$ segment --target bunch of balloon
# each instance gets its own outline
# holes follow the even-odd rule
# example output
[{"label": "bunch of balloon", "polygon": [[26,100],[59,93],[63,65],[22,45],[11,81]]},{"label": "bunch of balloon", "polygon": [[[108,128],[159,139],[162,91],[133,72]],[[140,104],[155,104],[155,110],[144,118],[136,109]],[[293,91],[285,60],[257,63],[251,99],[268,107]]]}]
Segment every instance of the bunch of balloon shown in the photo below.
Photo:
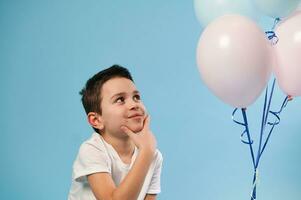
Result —
[{"label": "bunch of balloon", "polygon": [[[241,141],[249,146],[254,170],[252,189],[250,195],[252,200],[256,200],[256,188],[258,180],[258,170],[260,159],[264,151],[275,126],[280,122],[280,114],[290,100],[297,96],[301,96],[301,81],[300,77],[301,71],[301,10],[296,8],[301,5],[300,0],[227,0],[194,0],[195,13],[201,25],[204,29],[199,39],[196,56],[198,68],[202,79],[212,93],[220,99],[235,108],[232,114],[232,118],[234,122],[245,127],[241,135]],[[254,103],[265,89],[265,96],[263,106],[262,117],[257,154],[254,150],[254,144],[249,129],[247,117],[247,107]],[[281,89],[285,94],[284,100],[278,111],[271,111],[270,109],[276,80]],[[257,24],[260,15],[266,15],[275,19],[274,27],[264,33]],[[237,110],[240,109],[243,117],[243,123],[234,119]],[[269,92],[268,85],[269,80],[272,76],[272,72],[276,77],[273,81],[271,89]],[[270,116],[275,116],[275,121],[269,121]]]}]

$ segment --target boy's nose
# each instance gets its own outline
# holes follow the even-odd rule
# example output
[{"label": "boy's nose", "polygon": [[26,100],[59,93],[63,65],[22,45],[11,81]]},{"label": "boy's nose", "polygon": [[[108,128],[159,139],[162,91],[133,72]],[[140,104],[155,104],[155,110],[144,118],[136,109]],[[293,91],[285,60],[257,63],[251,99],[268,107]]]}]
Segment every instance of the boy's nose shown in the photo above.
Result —
[{"label": "boy's nose", "polygon": [[139,109],[139,103],[138,103],[134,101],[130,101],[129,104],[129,109],[131,110],[135,110]]}]

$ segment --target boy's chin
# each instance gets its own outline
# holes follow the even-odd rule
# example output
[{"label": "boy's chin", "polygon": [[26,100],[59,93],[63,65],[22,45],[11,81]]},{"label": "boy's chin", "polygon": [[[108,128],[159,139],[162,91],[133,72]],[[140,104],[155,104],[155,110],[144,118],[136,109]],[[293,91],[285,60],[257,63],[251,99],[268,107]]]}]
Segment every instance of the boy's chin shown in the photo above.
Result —
[{"label": "boy's chin", "polygon": [[130,124],[129,126],[128,124],[128,128],[132,130],[134,133],[138,133],[139,132],[143,129],[143,125],[134,124]]}]

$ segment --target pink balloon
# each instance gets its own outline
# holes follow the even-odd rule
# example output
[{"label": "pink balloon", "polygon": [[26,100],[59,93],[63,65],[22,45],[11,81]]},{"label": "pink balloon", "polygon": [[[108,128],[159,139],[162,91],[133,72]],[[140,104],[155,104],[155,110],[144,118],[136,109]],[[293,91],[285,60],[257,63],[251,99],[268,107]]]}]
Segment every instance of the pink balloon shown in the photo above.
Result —
[{"label": "pink balloon", "polygon": [[276,34],[279,39],[278,43],[274,46],[275,50],[277,64],[275,65],[274,69],[277,80],[280,87],[287,95],[296,96],[301,96],[301,11],[297,11],[292,15],[279,24],[276,30]]},{"label": "pink balloon", "polygon": [[272,48],[268,40],[265,35],[261,30],[254,22],[247,18],[239,15],[226,15],[217,19],[208,25],[200,37],[197,49],[197,63],[202,78],[204,82],[215,95],[225,102],[235,107],[244,108],[252,104],[259,96],[265,87],[271,74],[273,58]]}]

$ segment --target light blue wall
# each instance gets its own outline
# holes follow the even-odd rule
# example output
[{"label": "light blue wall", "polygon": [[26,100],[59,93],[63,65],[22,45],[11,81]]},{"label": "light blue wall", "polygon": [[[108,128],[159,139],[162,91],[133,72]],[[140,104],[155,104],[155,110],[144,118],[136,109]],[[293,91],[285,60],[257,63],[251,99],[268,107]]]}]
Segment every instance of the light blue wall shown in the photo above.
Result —
[{"label": "light blue wall", "polygon": [[[1,97],[0,112],[1,137],[0,142],[1,170],[0,199],[42,200],[66,199],[70,185],[72,163],[81,142],[91,135],[92,130],[87,124],[78,93],[88,78],[99,70],[116,63],[126,66],[130,69],[142,94],[143,99],[152,117],[152,128],[164,157],[164,167],[162,177],[162,193],[158,199],[165,200],[201,199],[210,200],[235,200],[248,199],[251,188],[252,166],[248,147],[240,142],[240,134],[242,129],[231,121],[232,108],[220,101],[208,91],[200,79],[195,61],[195,49],[201,30],[194,14],[193,1],[175,1],[169,0],[137,1],[72,0],[24,1],[2,0],[0,4],[0,72]],[[297,98],[289,104],[283,114],[280,126],[276,128],[262,160],[260,168],[260,184],[258,188],[258,199],[271,200],[298,200],[301,195],[301,120],[301,99]],[[248,110],[250,114],[251,130],[255,135],[258,131],[262,102],[262,98]],[[272,109],[278,108],[284,96],[277,87]]]}]

